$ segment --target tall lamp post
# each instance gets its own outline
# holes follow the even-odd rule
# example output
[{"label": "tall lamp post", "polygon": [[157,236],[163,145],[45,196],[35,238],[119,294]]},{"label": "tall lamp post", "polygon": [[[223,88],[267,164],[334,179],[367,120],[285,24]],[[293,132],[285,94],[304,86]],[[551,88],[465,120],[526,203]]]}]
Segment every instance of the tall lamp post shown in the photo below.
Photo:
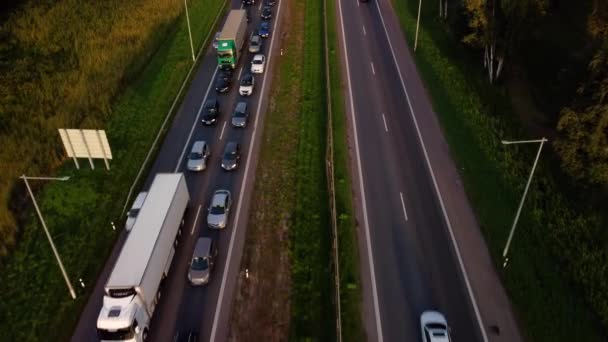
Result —
[{"label": "tall lamp post", "polygon": [[509,141],[505,140],[500,141],[505,145],[516,144],[536,143],[540,143],[538,151],[533,165],[523,194],[515,217],[512,226],[505,246],[502,254],[503,258],[503,268],[507,266],[508,260],[509,260],[507,256],[511,244],[515,229],[521,213],[525,199],[529,189],[542,149],[544,143],[548,141],[544,136],[542,139],[530,140]]},{"label": "tall lamp post", "polygon": [[34,205],[36,211],[41,222],[52,249],[68,288],[72,299],[76,299],[76,294],[72,286],[66,271],[64,267],[59,254],[52,239],[42,215],[29,184],[27,179],[38,180],[53,180],[66,181],[71,177],[32,177],[23,175],[19,177],[24,180],[24,182]]},{"label": "tall lamp post", "polygon": [[422,0],[419,0],[418,12],[417,19],[415,37],[414,48],[414,52],[416,51],[417,47],[418,37],[420,20],[421,12],[421,8]]},{"label": "tall lamp post", "polygon": [[186,11],[187,23],[189,34],[191,49],[193,63],[196,60],[193,45],[192,35],[190,25],[188,9],[187,4],[187,0],[184,0],[185,10]]}]

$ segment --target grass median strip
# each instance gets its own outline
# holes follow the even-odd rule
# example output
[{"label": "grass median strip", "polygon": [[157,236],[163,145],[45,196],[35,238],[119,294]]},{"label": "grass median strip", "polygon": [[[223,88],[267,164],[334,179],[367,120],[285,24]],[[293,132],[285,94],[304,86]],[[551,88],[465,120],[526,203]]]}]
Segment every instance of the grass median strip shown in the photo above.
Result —
[{"label": "grass median strip", "polygon": [[286,23],[280,44],[284,52],[278,59],[278,67],[274,79],[263,135],[245,247],[241,269],[249,269],[249,278],[240,277],[231,322],[231,341],[248,340],[334,340],[334,308],[332,304],[331,237],[327,183],[325,172],[326,118],[322,0],[298,0],[287,3],[282,20]]},{"label": "grass median strip", "polygon": [[[116,101],[111,116],[105,126],[114,153],[110,171],[105,171],[99,162],[96,170],[91,170],[81,162],[82,169],[76,172],[70,159],[58,172],[62,175],[71,175],[69,182],[50,183],[37,198],[73,285],[77,288],[78,298],[74,301],[70,298],[47,241],[33,212],[22,232],[19,247],[3,266],[3,275],[0,287],[0,330],[3,334],[0,340],[13,341],[64,341],[69,339],[80,312],[115,241],[118,231],[113,231],[110,222],[114,220],[118,229],[122,229],[123,220],[120,216],[124,199],[133,180],[192,63],[185,17],[181,15],[163,41],[150,52],[152,56],[140,75],[123,92]],[[195,46],[200,47],[226,2],[219,0],[206,1],[191,1],[190,6],[191,23]],[[79,279],[83,279],[84,288],[79,287]]]},{"label": "grass median strip", "polygon": [[[436,4],[423,3],[422,27],[415,57],[418,68],[430,94],[452,154],[458,165],[471,201],[491,252],[500,268],[500,254],[507,235],[507,230],[515,212],[535,150],[508,149],[500,145],[500,139],[522,136],[522,131],[512,118],[509,101],[499,89],[488,87],[485,75],[478,65],[474,64],[434,16],[436,12]],[[501,276],[520,319],[525,336],[532,341],[596,341],[605,340],[597,321],[574,287],[564,276],[566,267],[555,255],[561,234],[580,225],[594,225],[593,219],[577,217],[545,167],[551,164],[541,162],[526,203],[526,208],[519,223],[516,239],[510,251],[511,259],[506,270],[501,269]],[[394,6],[407,37],[415,37],[417,1],[393,0]]]}]

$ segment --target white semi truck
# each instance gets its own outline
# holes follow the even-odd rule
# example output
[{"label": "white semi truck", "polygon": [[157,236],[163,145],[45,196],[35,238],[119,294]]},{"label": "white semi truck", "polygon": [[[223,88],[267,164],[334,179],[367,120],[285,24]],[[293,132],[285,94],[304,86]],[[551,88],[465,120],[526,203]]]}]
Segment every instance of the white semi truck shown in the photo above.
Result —
[{"label": "white semi truck", "polygon": [[156,175],[136,221],[122,249],[105,287],[102,307],[97,320],[97,328],[98,336],[101,341],[145,341],[149,330],[150,322],[161,293],[161,283],[169,271],[183,223],[183,218],[190,199],[184,175],[179,173]]}]

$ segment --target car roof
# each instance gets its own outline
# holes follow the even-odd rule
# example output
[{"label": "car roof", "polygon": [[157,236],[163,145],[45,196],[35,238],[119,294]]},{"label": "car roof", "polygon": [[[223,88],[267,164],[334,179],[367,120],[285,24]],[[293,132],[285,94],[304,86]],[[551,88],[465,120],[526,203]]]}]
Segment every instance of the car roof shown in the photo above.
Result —
[{"label": "car roof", "polygon": [[206,107],[210,106],[214,106],[218,103],[217,99],[213,98],[208,99],[205,103],[205,105]]},{"label": "car roof", "polygon": [[238,144],[237,142],[231,141],[232,142],[228,142],[225,148],[225,152],[232,152],[236,151]]},{"label": "car roof", "polygon": [[255,56],[254,54],[253,60],[262,60],[264,59],[264,55],[262,54],[256,54]]},{"label": "car roof", "polygon": [[270,24],[268,21],[262,21],[260,25],[261,27],[265,27],[268,28]]},{"label": "car roof", "polygon": [[254,41],[254,40],[257,41],[261,41],[261,37],[258,35],[256,34],[252,36],[251,40]]},{"label": "car roof", "polygon": [[247,103],[243,101],[239,102],[238,102],[235,108],[235,110],[241,112],[245,112],[247,108]]},{"label": "car roof", "polygon": [[195,141],[193,144],[192,148],[192,152],[198,152],[202,153],[203,149],[206,144],[206,142],[204,141]]},{"label": "car roof", "polygon": [[224,206],[225,201],[229,194],[230,193],[226,190],[217,190],[214,194],[211,205],[212,207],[219,206]]},{"label": "car roof", "polygon": [[134,207],[136,203],[141,207],[147,196],[147,192],[143,191],[139,193],[133,203],[133,205]]}]

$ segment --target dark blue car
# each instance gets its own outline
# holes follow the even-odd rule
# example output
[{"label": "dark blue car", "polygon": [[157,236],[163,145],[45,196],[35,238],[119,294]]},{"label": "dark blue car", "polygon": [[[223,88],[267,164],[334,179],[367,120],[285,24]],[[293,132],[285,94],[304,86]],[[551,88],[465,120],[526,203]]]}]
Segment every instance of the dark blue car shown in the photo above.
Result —
[{"label": "dark blue car", "polygon": [[262,21],[259,28],[259,36],[265,38],[269,37],[270,33],[270,23],[267,21]]}]

